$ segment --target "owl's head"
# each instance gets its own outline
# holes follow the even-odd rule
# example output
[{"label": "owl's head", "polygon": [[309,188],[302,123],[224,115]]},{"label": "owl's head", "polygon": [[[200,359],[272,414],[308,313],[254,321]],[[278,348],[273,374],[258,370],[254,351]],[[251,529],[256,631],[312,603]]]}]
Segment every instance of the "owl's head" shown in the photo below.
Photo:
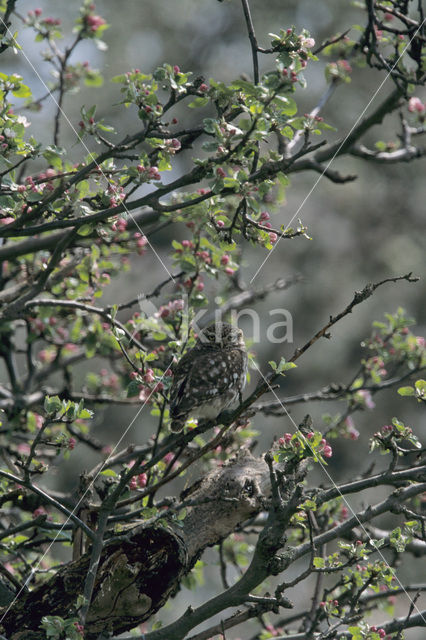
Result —
[{"label": "owl's head", "polygon": [[245,349],[245,345],[242,331],[237,327],[225,322],[217,322],[205,328],[198,336],[197,344],[204,347],[208,346],[224,348],[236,348]]}]

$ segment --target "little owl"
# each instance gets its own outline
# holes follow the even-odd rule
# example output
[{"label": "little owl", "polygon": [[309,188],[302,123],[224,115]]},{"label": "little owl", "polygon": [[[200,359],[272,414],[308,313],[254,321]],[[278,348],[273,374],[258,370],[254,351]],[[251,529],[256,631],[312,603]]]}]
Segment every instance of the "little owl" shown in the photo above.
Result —
[{"label": "little owl", "polygon": [[211,419],[216,418],[223,410],[240,397],[246,381],[247,366],[248,360],[242,330],[223,322],[218,322],[201,331],[194,347],[187,352],[174,367],[174,378],[170,395],[171,430],[175,432],[181,431],[188,417]]}]

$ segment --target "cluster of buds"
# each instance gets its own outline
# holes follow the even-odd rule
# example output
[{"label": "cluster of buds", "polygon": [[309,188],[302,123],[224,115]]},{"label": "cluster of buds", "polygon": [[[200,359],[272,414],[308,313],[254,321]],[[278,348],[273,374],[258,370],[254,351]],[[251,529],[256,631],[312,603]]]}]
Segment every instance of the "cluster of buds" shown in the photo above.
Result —
[{"label": "cluster of buds", "polygon": [[172,319],[185,308],[185,304],[183,299],[176,299],[171,301],[166,305],[160,306],[159,310],[156,314],[157,317],[161,317],[163,319]]},{"label": "cluster of buds", "polygon": [[109,205],[112,209],[116,207],[126,198],[126,194],[123,186],[113,184],[109,184],[107,192],[109,199]]},{"label": "cluster of buds", "polygon": [[146,246],[148,243],[148,239],[146,236],[139,232],[135,232],[134,237],[136,241],[137,252],[140,256],[144,254],[146,250]]},{"label": "cluster of buds", "polygon": [[[32,176],[28,176],[25,180],[27,186],[23,185],[19,185],[17,189],[19,193],[24,193],[28,188],[31,192],[40,194],[44,191],[54,191],[55,188],[53,182],[53,178],[57,177],[57,172],[52,168],[48,168],[45,172],[41,172],[36,177],[37,183]],[[45,180],[48,182],[43,182]]]},{"label": "cluster of buds", "polygon": [[278,443],[279,447],[287,452],[294,453],[303,457],[309,457],[317,453],[321,454],[324,458],[330,458],[333,454],[332,448],[325,438],[321,438],[321,433],[309,432],[305,436],[300,432],[296,432],[295,434],[285,433],[283,437],[279,438]]},{"label": "cluster of buds", "polygon": [[[41,192],[43,188],[44,184],[36,184],[32,176],[27,176],[25,179],[25,183],[26,183],[31,192],[36,193],[41,193]],[[25,192],[22,188],[23,185],[20,185],[20,192]]]},{"label": "cluster of buds", "polygon": [[350,75],[352,71],[352,68],[346,59],[340,59],[336,62],[332,62],[327,65],[326,70],[326,78],[329,80],[335,79],[339,79],[345,82],[350,82]]},{"label": "cluster of buds", "polygon": [[[287,68],[283,68],[281,71],[281,76],[282,74],[283,78],[287,78],[293,83],[297,82],[297,74],[294,70],[290,70],[290,73]],[[306,66],[306,61],[302,61],[302,67]]]},{"label": "cluster of buds", "polygon": [[51,28],[57,26],[61,25],[61,20],[58,18],[48,17],[42,18],[42,8],[36,8],[33,10],[28,11],[26,20],[25,21],[27,25],[32,26]]},{"label": "cluster of buds", "polygon": [[386,637],[386,632],[384,628],[378,628],[374,625],[370,627],[370,632],[378,635],[381,639]]},{"label": "cluster of buds", "polygon": [[121,233],[125,233],[128,223],[124,218],[119,218],[119,219],[113,222],[111,226],[111,230],[115,232]]},{"label": "cluster of buds", "polygon": [[374,437],[384,439],[382,438],[389,439],[393,437],[400,439],[404,438],[408,435],[412,435],[413,431],[412,431],[411,427],[406,427],[402,433],[396,426],[392,425],[384,425],[380,430],[374,434]]},{"label": "cluster of buds", "polygon": [[181,142],[176,138],[171,138],[173,139],[168,139],[164,140],[164,144],[169,154],[174,154],[181,149]]},{"label": "cluster of buds", "polygon": [[92,33],[95,33],[102,26],[106,24],[106,22],[101,16],[92,14],[87,15],[87,16],[85,21],[88,28]]},{"label": "cluster of buds", "polygon": [[142,473],[132,477],[129,483],[129,488],[130,490],[134,490],[140,488],[145,488],[147,483],[148,478],[146,473]]},{"label": "cluster of buds", "polygon": [[139,172],[141,180],[142,181],[148,182],[152,180],[157,181],[161,181],[161,175],[157,166],[146,167],[140,164],[137,167],[137,171]]},{"label": "cluster of buds", "polygon": [[87,37],[96,37],[100,35],[103,31],[105,27],[106,23],[105,19],[98,15],[94,14],[95,8],[95,3],[91,3],[83,7],[82,11],[81,22],[83,34]]}]

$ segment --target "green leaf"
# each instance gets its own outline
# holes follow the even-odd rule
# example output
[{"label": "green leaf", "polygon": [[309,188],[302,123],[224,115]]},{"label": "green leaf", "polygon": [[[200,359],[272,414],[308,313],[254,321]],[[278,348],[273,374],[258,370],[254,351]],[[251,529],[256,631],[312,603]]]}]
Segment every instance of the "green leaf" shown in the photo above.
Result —
[{"label": "green leaf", "polygon": [[84,79],[84,83],[86,86],[93,87],[99,87],[103,85],[104,80],[102,76],[99,72],[91,70],[87,72]]},{"label": "green leaf", "polygon": [[324,558],[320,557],[315,557],[313,561],[314,567],[317,568],[324,568],[325,566],[325,562]]},{"label": "green leaf", "polygon": [[77,417],[80,419],[89,419],[93,417],[94,413],[94,412],[86,408],[82,408],[84,409],[79,410],[77,414]]},{"label": "green leaf", "polygon": [[105,476],[108,477],[118,477],[118,474],[112,469],[106,469],[102,471],[101,471],[99,475]]},{"label": "green leaf", "polygon": [[209,98],[204,96],[205,97],[197,97],[190,103],[189,103],[188,107],[193,108],[198,108],[206,106],[209,102]]},{"label": "green leaf", "polygon": [[12,90],[12,94],[16,97],[23,98],[27,98],[32,96],[32,92],[28,86],[24,84],[20,84],[19,88]]},{"label": "green leaf", "polygon": [[127,397],[134,397],[138,395],[139,393],[139,384],[136,380],[132,380],[129,384],[127,388]]},{"label": "green leaf", "polygon": [[218,126],[218,121],[212,118],[205,118],[204,120],[203,118],[203,123],[204,131],[207,133],[211,134],[215,134]]},{"label": "green leaf", "polygon": [[290,362],[286,362],[285,358],[281,358],[281,359],[278,365],[273,361],[269,361],[269,363],[271,367],[274,371],[275,373],[283,375],[285,371],[287,371],[297,367],[298,366],[294,363]]},{"label": "green leaf", "polygon": [[90,235],[93,231],[95,227],[93,224],[84,224],[86,225],[82,225],[78,230],[78,235],[82,236],[86,236]]},{"label": "green leaf", "polygon": [[399,395],[404,396],[413,396],[415,395],[415,391],[413,387],[409,386],[404,386],[406,387],[400,387],[397,392],[398,392]]},{"label": "green leaf", "polygon": [[54,396],[52,397],[46,396],[44,402],[44,409],[47,414],[54,414],[60,412],[63,408],[63,404],[61,400],[60,400],[58,396]]}]

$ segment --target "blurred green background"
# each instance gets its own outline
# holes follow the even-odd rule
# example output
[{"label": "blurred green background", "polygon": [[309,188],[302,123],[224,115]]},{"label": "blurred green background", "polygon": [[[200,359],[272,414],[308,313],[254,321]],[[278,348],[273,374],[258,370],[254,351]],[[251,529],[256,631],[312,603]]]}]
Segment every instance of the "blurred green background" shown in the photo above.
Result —
[{"label": "blurred green background", "polygon": [[[283,344],[281,355],[287,357],[328,321],[329,315],[339,312],[366,283],[410,272],[423,277],[425,241],[425,203],[424,161],[390,165],[369,163],[353,158],[340,158],[331,166],[344,174],[357,173],[357,181],[339,186],[313,173],[292,175],[286,202],[273,217],[273,225],[288,224],[297,211],[312,239],[281,240],[252,284],[256,289],[278,278],[299,274],[303,281],[289,290],[273,294],[253,307],[261,315],[265,338],[270,309],[285,308],[293,315],[294,344]],[[140,122],[135,111],[120,106],[119,85],[110,83],[110,77],[136,67],[148,73],[165,61],[209,78],[229,81],[244,73],[251,76],[251,55],[240,2],[208,0],[125,0],[96,2],[97,11],[111,26],[104,36],[108,49],[99,52],[93,42],[84,41],[71,60],[89,60],[92,67],[99,68],[106,79],[101,89],[82,88],[80,94],[65,97],[64,107],[69,123],[62,121],[60,144],[68,148],[77,161],[86,153],[76,138],[80,106],[98,104],[98,115],[117,128],[118,136],[138,130]],[[400,305],[418,322],[415,333],[422,336],[426,320],[424,279],[415,285],[404,282],[385,285],[332,330],[332,339],[320,341],[298,361],[298,368],[286,378],[278,395],[285,396],[318,390],[331,382],[347,382],[352,378],[362,356],[361,340],[369,335],[372,321],[383,319],[384,312],[395,312]],[[268,33],[292,26],[308,29],[318,43],[356,24],[363,24],[366,16],[351,3],[340,0],[310,1],[252,0],[251,9],[259,44],[269,46]],[[333,443],[335,453],[327,469],[334,481],[365,471],[370,461],[366,459],[369,436],[396,415],[417,430],[425,429],[419,407],[410,399],[399,397],[394,389],[375,397],[376,409],[356,414],[354,418],[362,437],[356,442]],[[393,90],[390,80],[374,95],[384,76],[367,69],[354,69],[351,84],[339,87],[320,115],[338,130],[325,136],[329,142],[346,134],[371,100],[372,109]],[[154,288],[166,275],[156,257],[150,252],[132,259],[132,271],[112,281],[100,303],[120,303]],[[25,54],[3,56],[9,72],[21,73],[36,98],[46,93],[40,78],[49,83],[49,65],[38,56],[44,45],[35,44],[33,32],[22,28],[18,38]],[[206,585],[190,593],[184,588],[164,616],[165,620],[174,619],[190,602],[193,607],[221,588],[215,552],[207,553]],[[97,411],[93,433],[107,443],[115,444],[137,409],[120,407]],[[301,115],[313,108],[326,88],[324,73],[325,59],[307,65],[307,90],[297,89],[296,97]],[[69,34],[78,13],[79,2],[21,1],[16,6],[21,16],[39,6],[44,14],[60,18]],[[77,468],[89,468],[96,460],[80,446],[79,460],[74,456],[57,471],[57,487],[67,491],[75,485]],[[261,431],[257,452],[264,451],[275,436],[294,429],[288,418],[265,419],[258,415],[253,425]],[[42,140],[51,143],[55,104],[46,99],[40,112],[26,114]],[[187,229],[173,226],[153,236],[153,244],[169,268],[170,239],[189,237]],[[298,423],[308,411],[320,429],[322,413],[337,413],[344,405],[337,403],[292,406],[292,417]],[[148,410],[143,411],[122,441],[142,444],[155,428]],[[248,283],[266,256],[264,249],[244,246],[243,279]],[[370,132],[364,141],[372,146],[376,140],[395,141],[398,119],[395,114]],[[264,371],[269,359],[278,359],[276,346],[263,341],[252,346]],[[167,182],[189,167],[195,152],[186,152],[170,175],[164,175]],[[200,120],[206,115],[199,109],[188,114],[182,107],[177,110],[182,125],[189,125],[189,116]],[[409,575],[415,580],[416,562],[407,562],[398,572],[403,581]],[[255,629],[248,624],[245,634],[230,631],[226,638],[250,637]],[[314,482],[328,484],[329,480],[320,469],[310,476]],[[297,603],[310,595],[300,588],[289,596]],[[270,68],[274,62],[268,56],[261,57],[262,69]],[[222,282],[211,287],[211,300],[221,292]],[[421,635],[409,631],[406,637],[420,640]],[[376,491],[371,499],[375,501],[387,492]],[[240,324],[250,339],[250,324]],[[92,363],[80,367],[82,378]],[[252,386],[259,377],[252,371]],[[185,485],[196,478],[192,473]],[[157,305],[168,299],[166,293]],[[400,615],[408,609],[405,602]]]}]

